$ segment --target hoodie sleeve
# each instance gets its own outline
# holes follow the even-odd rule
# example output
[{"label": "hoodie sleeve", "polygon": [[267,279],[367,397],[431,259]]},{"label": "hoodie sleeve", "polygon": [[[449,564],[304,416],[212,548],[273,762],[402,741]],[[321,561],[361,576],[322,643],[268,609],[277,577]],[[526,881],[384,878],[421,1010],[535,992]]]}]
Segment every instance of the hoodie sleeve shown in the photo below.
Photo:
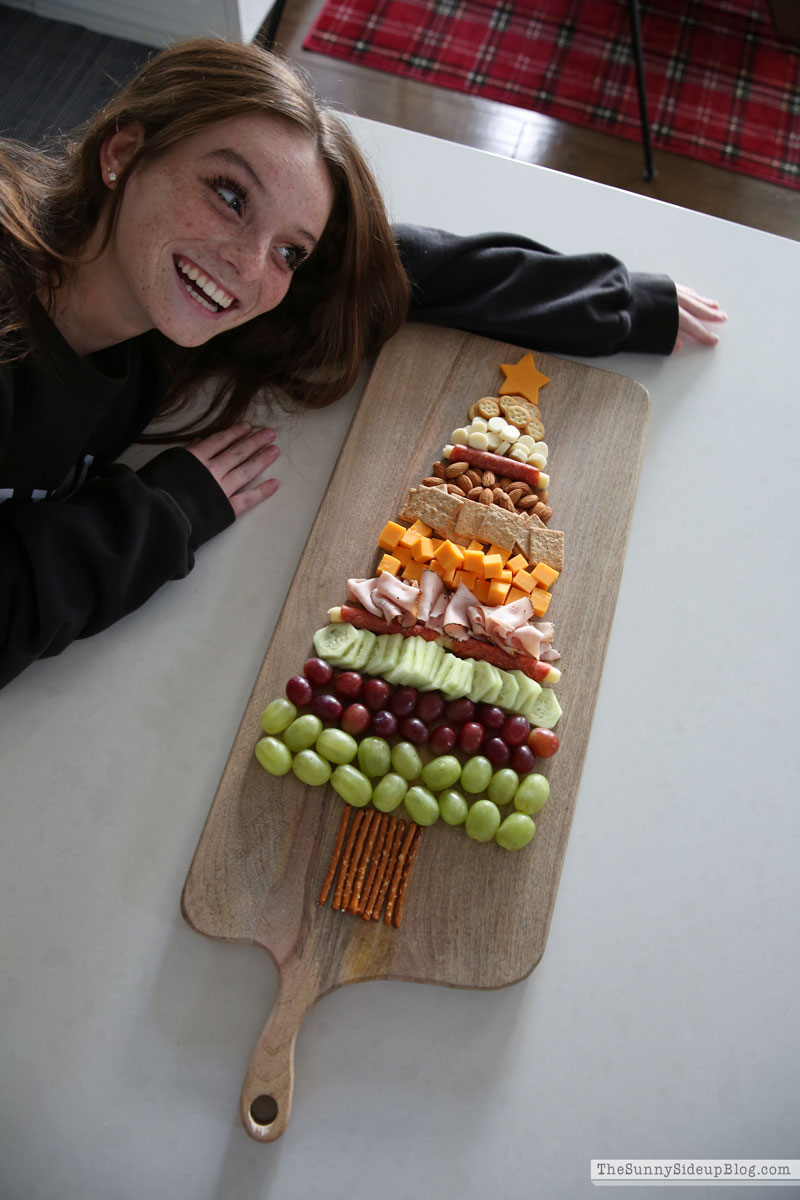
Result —
[{"label": "hoodie sleeve", "polygon": [[200,461],[183,449],[169,449],[137,472],[116,463],[105,467],[65,500],[7,500],[0,505],[0,687],[38,658],[58,654],[74,640],[97,633],[140,606],[167,581],[184,577],[193,567],[195,549],[234,521],[234,512],[223,491]]},{"label": "hoodie sleeve", "polygon": [[565,256],[523,237],[505,233],[489,233],[464,237],[425,227],[398,224],[394,230],[402,260],[412,286],[411,320],[452,327],[549,352],[594,356],[626,351],[668,354],[673,349],[678,330],[678,308],[675,284],[667,276],[632,273],[612,255],[595,253]]}]

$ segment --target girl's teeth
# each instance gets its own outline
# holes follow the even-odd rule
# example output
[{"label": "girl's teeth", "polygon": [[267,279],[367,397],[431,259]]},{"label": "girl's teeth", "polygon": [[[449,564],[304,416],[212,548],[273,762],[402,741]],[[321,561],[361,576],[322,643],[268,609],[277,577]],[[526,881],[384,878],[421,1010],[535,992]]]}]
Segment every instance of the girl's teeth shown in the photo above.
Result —
[{"label": "girl's teeth", "polygon": [[[196,267],[189,264],[186,260],[180,259],[178,263],[181,273],[197,285],[212,300],[223,309],[227,309],[233,303],[233,298],[220,288],[201,271]],[[209,305],[203,305],[211,311],[218,311]],[[202,299],[197,297],[202,304]]]}]

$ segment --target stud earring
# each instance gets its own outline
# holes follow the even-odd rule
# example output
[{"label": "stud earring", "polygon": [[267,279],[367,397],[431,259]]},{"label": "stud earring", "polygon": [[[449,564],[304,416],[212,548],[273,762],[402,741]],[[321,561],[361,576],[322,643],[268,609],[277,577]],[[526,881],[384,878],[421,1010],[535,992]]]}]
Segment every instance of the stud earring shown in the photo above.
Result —
[{"label": "stud earring", "polygon": [[117,176],[115,172],[111,171],[109,171],[108,176],[108,180],[111,182],[115,182],[117,178]]}]

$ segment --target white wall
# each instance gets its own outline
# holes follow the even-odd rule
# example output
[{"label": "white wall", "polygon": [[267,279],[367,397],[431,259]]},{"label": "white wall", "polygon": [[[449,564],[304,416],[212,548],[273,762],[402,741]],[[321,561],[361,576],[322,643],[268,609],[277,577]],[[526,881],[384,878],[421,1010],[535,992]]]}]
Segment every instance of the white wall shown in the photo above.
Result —
[{"label": "white wall", "polygon": [[177,39],[207,34],[218,34],[247,41],[251,41],[264,21],[272,5],[272,0],[124,0],[3,0],[10,6],[29,11],[43,17],[61,20],[102,33],[150,45],[161,46]]}]

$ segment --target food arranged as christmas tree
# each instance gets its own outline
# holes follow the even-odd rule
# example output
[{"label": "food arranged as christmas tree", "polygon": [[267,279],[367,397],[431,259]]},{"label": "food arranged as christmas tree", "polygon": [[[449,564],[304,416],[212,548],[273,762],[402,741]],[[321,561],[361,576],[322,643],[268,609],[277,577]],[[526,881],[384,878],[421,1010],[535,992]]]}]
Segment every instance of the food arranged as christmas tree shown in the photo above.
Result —
[{"label": "food arranged as christmas tree", "polygon": [[272,775],[294,774],[305,786],[330,786],[344,802],[337,838],[318,902],[352,914],[399,927],[411,871],[425,829],[441,820],[453,834],[510,851],[521,851],[535,839],[535,818],[550,797],[545,763],[559,748],[555,727],[562,713],[555,691],[560,675],[552,621],[545,619],[563,563],[563,533],[550,529],[548,449],[539,408],[539,389],[548,383],[528,353],[517,364],[500,364],[505,379],[496,396],[477,398],[420,485],[409,491],[400,509],[378,532],[375,577],[347,579],[344,601],[328,610],[328,622],[314,634],[314,654],[262,713],[263,736],[254,749],[259,763]]}]

